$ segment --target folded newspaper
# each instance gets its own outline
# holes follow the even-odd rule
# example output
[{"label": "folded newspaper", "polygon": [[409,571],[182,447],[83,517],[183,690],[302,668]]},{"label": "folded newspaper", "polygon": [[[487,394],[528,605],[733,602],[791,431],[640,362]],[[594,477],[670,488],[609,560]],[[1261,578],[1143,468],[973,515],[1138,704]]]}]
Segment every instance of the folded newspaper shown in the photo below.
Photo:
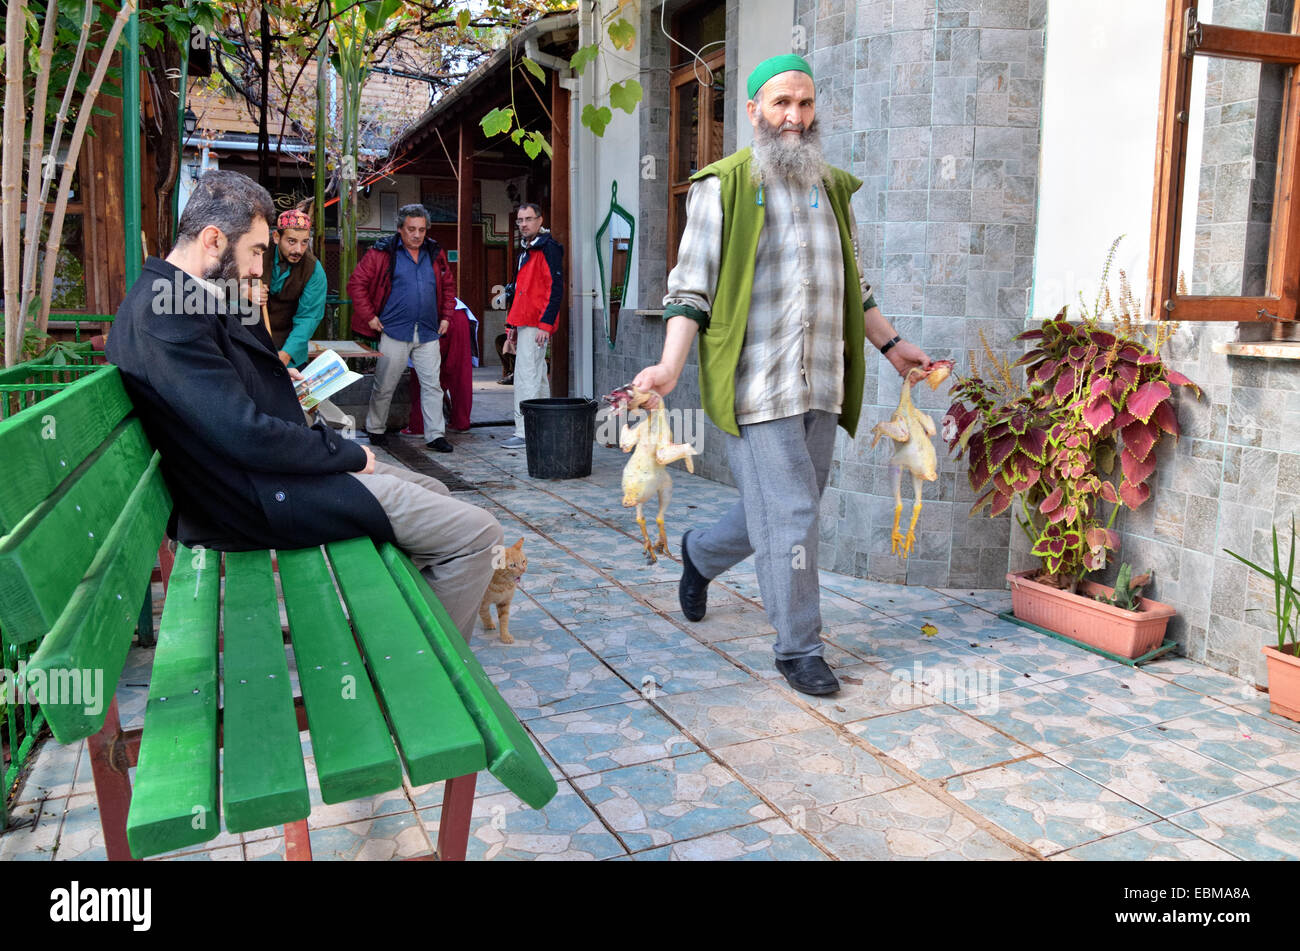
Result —
[{"label": "folded newspaper", "polygon": [[311,410],[324,400],[362,378],[361,374],[350,370],[334,350],[327,350],[310,363],[303,371],[303,378],[295,383],[295,391],[304,410]]}]

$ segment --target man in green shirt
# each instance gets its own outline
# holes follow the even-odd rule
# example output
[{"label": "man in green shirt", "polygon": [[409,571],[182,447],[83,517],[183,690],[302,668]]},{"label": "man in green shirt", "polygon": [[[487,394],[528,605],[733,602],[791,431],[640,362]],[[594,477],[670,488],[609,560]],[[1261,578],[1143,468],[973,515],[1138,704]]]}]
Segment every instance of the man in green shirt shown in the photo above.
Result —
[{"label": "man in green shirt", "polygon": [[263,264],[264,282],[260,300],[266,305],[272,341],[285,365],[299,367],[307,362],[308,343],[322,318],[327,290],[327,282],[323,267],[310,250],[311,220],[303,211],[292,209],[279,215],[276,229],[272,234],[272,243],[265,253]]}]

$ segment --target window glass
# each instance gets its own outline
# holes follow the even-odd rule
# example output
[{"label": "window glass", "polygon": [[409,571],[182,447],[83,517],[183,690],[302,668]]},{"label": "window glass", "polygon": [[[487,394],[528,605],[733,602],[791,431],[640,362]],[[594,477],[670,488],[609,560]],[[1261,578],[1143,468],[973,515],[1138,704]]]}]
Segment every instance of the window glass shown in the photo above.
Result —
[{"label": "window glass", "polygon": [[1198,5],[1197,15],[1200,22],[1211,25],[1256,31],[1287,33],[1291,32],[1293,0],[1202,0]]},{"label": "window glass", "polygon": [[1192,87],[1179,242],[1178,271],[1185,277],[1187,295],[1265,296],[1268,288],[1268,267],[1284,92],[1288,67],[1197,55],[1192,62]]}]

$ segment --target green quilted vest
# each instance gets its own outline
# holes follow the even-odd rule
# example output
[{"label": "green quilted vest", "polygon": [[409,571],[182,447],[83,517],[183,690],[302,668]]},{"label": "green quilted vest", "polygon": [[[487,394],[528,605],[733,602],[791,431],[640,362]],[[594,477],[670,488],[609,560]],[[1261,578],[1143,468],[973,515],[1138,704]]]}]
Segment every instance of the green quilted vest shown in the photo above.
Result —
[{"label": "green quilted vest", "polygon": [[[693,181],[713,174],[720,178],[723,221],[720,269],[711,315],[703,322],[699,343],[702,405],[711,420],[723,431],[740,436],[735,416],[735,374],[744,340],[751,298],[756,254],[760,232],[764,222],[764,207],[757,202],[757,191],[750,180],[750,148],[745,148],[695,173]],[[860,417],[865,375],[863,302],[855,291],[861,282],[849,231],[850,197],[863,183],[840,169],[834,169],[826,188],[839,228],[844,260],[844,399],[838,423],[853,437]],[[672,305],[665,310],[665,319],[692,309]]]}]

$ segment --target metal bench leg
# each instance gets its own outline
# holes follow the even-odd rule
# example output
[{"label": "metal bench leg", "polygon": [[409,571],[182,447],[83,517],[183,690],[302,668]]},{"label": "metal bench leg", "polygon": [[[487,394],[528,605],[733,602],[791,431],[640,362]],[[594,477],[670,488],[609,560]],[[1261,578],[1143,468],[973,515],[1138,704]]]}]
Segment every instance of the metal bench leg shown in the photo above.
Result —
[{"label": "metal bench leg", "polygon": [[293,861],[312,861],[312,855],[308,827],[306,819],[284,825],[285,850],[286,860]]},{"label": "metal bench leg", "polygon": [[476,781],[476,772],[451,779],[446,782],[438,837],[437,850],[439,859],[443,861],[465,861]]},{"label": "metal bench leg", "polygon": [[175,559],[175,555],[170,546],[172,541],[165,535],[159,547],[158,556],[160,580],[163,585],[164,597],[165,599],[169,583],[170,575],[172,571]]},{"label": "metal bench leg", "polygon": [[120,727],[117,701],[115,696],[109,707],[102,729],[88,739],[90,757],[107,856],[110,861],[132,861],[126,834],[126,826],[131,798],[131,789],[128,772],[129,764],[129,752]]}]

